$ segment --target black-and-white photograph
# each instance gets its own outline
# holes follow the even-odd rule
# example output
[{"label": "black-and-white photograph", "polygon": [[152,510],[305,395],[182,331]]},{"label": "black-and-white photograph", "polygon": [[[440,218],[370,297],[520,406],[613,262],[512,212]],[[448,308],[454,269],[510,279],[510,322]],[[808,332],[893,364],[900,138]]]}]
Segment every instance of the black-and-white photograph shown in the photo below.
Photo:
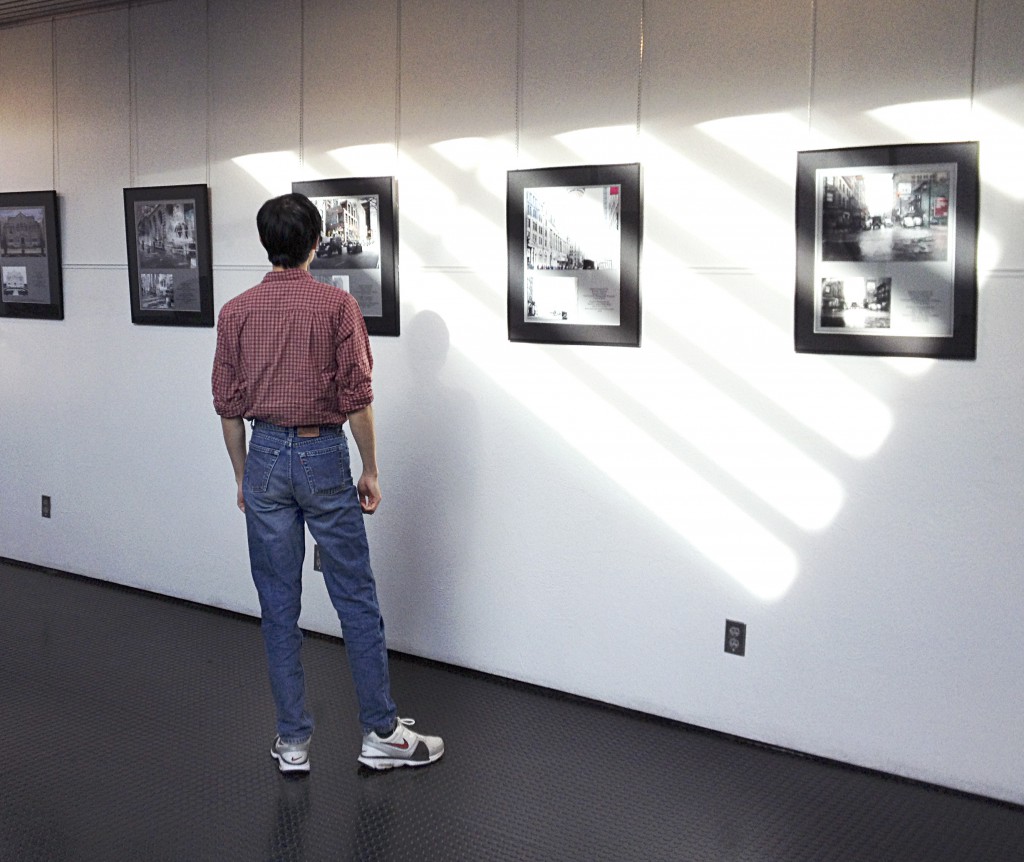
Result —
[{"label": "black-and-white photograph", "polygon": [[976,260],[978,192],[977,143],[915,144],[802,152],[798,154],[797,195],[797,263],[795,347],[800,352],[927,356],[941,358],[974,358],[976,351]]},{"label": "black-and-white photograph", "polygon": [[140,309],[150,311],[157,310],[198,312],[202,309],[198,275],[193,272],[171,271],[173,272],[142,272],[140,276]]},{"label": "black-and-white photograph", "polygon": [[537,169],[508,172],[507,218],[509,283],[508,320],[510,340],[521,341],[634,346],[639,345],[639,257],[641,238],[640,165],[632,164]]},{"label": "black-and-white photograph", "polygon": [[951,178],[955,190],[956,164],[928,166],[894,172],[888,170],[823,176],[821,195],[822,229],[822,261],[945,261],[948,256],[948,246]]},{"label": "black-and-white photograph", "polygon": [[124,189],[132,321],[137,324],[183,326],[213,326],[212,265],[208,191],[205,185]]},{"label": "black-and-white photograph", "polygon": [[621,187],[617,184],[592,187],[579,186],[527,188],[524,192],[524,263],[526,271],[524,290],[524,322],[618,326],[620,322],[620,273]]},{"label": "black-and-white photograph", "polygon": [[318,280],[350,293],[357,301],[370,335],[399,335],[399,315],[397,285],[397,232],[395,183],[392,177],[346,178],[292,183],[293,191],[308,196],[319,211],[323,222],[323,232],[309,273]]},{"label": "black-and-white photograph", "polygon": [[25,207],[21,208],[0,208],[0,257],[44,257],[46,253],[46,238],[44,209],[40,207]]},{"label": "black-and-white photograph", "polygon": [[840,328],[856,330],[888,330],[891,324],[891,278],[873,278],[853,277],[846,279],[822,279],[819,302],[820,326],[824,328]]},{"label": "black-and-white photograph", "polygon": [[382,317],[383,313],[383,287],[381,275],[379,240],[379,195],[364,195],[349,197],[316,197],[310,198],[323,217],[324,231],[310,268],[311,274],[319,280],[350,292],[357,301],[365,319]]},{"label": "black-and-white photograph", "polygon": [[17,300],[30,302],[27,272],[27,267],[21,266],[5,266],[0,269],[0,284],[2,284],[2,296],[5,301]]},{"label": "black-and-white photograph", "polygon": [[55,191],[0,194],[0,316],[63,319],[63,314],[59,237]]},{"label": "black-and-white photograph", "polygon": [[19,208],[0,208],[0,260],[2,264],[2,288],[0,292],[0,301],[23,303],[47,303],[51,300],[48,285],[48,266],[46,258],[46,241],[45,212],[43,207],[23,207]]},{"label": "black-and-white photograph", "polygon": [[196,214],[195,201],[190,199],[155,203],[141,202],[135,204],[135,220],[138,251],[138,263],[140,270],[187,268],[197,268]]}]

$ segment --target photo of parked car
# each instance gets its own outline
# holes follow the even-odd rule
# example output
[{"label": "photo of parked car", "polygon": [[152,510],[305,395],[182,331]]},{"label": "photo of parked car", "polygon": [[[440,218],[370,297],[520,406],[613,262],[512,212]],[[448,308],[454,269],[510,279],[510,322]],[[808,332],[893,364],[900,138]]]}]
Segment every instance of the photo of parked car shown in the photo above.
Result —
[{"label": "photo of parked car", "polygon": [[328,237],[322,237],[316,253],[318,257],[330,257],[336,254],[342,254],[345,250],[345,244],[342,237],[336,236],[330,236]]}]

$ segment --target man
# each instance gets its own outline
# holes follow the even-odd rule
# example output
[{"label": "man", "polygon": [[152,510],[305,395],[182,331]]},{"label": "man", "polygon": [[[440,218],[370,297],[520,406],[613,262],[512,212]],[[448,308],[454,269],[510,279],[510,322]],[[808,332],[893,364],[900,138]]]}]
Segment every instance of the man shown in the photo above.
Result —
[{"label": "man", "polygon": [[[252,575],[260,599],[263,635],[277,716],[277,736],[270,751],[282,772],[308,772],[313,719],[306,708],[299,619],[306,524],[318,544],[324,579],[341,625],[358,702],[363,735],[360,762],[374,769],[431,764],[444,753],[443,740],[411,731],[412,719],[399,719],[390,692],[387,652],[362,516],[375,512],[381,500],[376,460],[370,344],[361,312],[352,295],[314,280],[308,271],[322,232],[322,217],[308,197],[291,193],[265,202],[257,214],[257,230],[273,268],[260,283],[225,304],[220,313],[212,378],[214,402],[237,483],[237,506],[245,513]],[[353,486],[344,423],[348,423],[359,452],[363,471]],[[245,419],[254,422],[247,454]]]}]

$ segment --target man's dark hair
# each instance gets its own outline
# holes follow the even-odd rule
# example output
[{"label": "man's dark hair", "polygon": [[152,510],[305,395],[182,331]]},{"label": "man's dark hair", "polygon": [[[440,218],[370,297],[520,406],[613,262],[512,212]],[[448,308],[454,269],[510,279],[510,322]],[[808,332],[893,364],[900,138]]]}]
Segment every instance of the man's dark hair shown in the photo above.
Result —
[{"label": "man's dark hair", "polygon": [[305,262],[319,241],[322,231],[322,218],[315,205],[303,194],[291,193],[266,201],[257,213],[257,224],[260,240],[268,254],[268,258],[272,265],[287,268],[297,268]]}]

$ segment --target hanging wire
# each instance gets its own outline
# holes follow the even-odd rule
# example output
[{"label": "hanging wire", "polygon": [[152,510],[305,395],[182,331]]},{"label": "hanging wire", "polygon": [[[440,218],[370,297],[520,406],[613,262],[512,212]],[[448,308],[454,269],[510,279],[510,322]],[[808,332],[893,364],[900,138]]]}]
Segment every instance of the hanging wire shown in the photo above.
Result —
[{"label": "hanging wire", "polygon": [[645,24],[645,0],[640,0],[639,44],[638,88],[637,95],[637,107],[636,128],[638,139],[641,131],[642,99],[644,76],[644,62],[645,58],[644,54]]},{"label": "hanging wire", "polygon": [[812,125],[812,109],[814,90],[816,59],[817,33],[817,5],[816,0],[812,0],[811,5],[811,43],[809,55],[808,84],[807,119],[807,130],[808,138],[810,137]]},{"label": "hanging wire", "polygon": [[206,0],[204,10],[206,47],[205,60],[206,95],[205,140],[206,185],[211,186],[211,132],[212,110],[212,98],[210,32],[210,19],[209,0]]},{"label": "hanging wire", "polygon": [[978,71],[978,44],[980,36],[981,0],[975,0],[974,11],[974,26],[972,50],[972,64],[969,100],[969,104],[973,113]]},{"label": "hanging wire", "polygon": [[128,81],[129,103],[128,141],[129,145],[129,187],[134,187],[136,183],[138,166],[138,115],[137,92],[137,78],[135,65],[136,57],[133,23],[133,4],[129,2],[127,7],[128,29]]},{"label": "hanging wire", "polygon": [[516,61],[516,82],[514,127],[515,151],[515,162],[517,169],[519,166],[520,144],[520,116],[523,82],[522,78],[523,58],[524,24],[525,15],[524,10],[524,0],[518,0],[517,5]]},{"label": "hanging wire", "polygon": [[401,121],[402,68],[402,0],[397,0],[396,7],[396,74],[395,97],[395,171],[397,171],[400,153]]},{"label": "hanging wire", "polygon": [[298,134],[299,142],[298,146],[299,166],[299,173],[301,177],[304,166],[304,134],[305,114],[304,110],[305,92],[305,71],[306,49],[305,13],[306,9],[305,0],[300,1],[300,48],[299,57],[300,61],[299,78],[299,127]]},{"label": "hanging wire", "polygon": [[59,188],[59,118],[58,103],[58,57],[56,19],[51,19],[51,71],[52,93],[52,120],[51,124],[52,132],[52,177],[54,190]]}]

